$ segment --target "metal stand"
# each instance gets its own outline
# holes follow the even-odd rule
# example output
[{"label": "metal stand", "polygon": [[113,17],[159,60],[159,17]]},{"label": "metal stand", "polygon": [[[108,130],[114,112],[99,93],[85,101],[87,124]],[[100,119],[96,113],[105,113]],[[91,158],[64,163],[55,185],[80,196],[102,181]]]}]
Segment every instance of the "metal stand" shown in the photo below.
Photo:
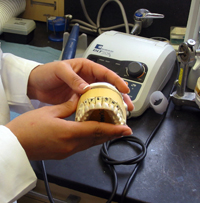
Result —
[{"label": "metal stand", "polygon": [[190,39],[188,41],[181,44],[180,45],[179,47],[178,54],[181,64],[180,68],[179,77],[175,84],[177,88],[177,90],[171,94],[172,100],[176,107],[187,106],[191,106],[199,109],[199,108],[195,101],[195,93],[193,92],[186,92],[185,90],[187,82],[189,67],[195,60],[195,56],[197,55],[198,57],[200,54],[200,49],[194,50],[194,47],[196,43],[194,40]]}]

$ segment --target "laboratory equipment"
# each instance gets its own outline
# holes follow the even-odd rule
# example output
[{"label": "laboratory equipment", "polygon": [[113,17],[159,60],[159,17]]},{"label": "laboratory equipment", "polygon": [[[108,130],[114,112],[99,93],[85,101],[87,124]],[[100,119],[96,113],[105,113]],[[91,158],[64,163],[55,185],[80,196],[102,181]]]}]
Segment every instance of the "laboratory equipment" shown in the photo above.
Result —
[{"label": "laboratory equipment", "polygon": [[16,1],[10,0],[3,0],[5,1],[0,1],[0,33],[1,35],[3,31],[3,27],[6,22],[10,19],[17,16],[23,12],[24,10],[25,12],[26,4],[26,0],[14,0]]},{"label": "laboratory equipment", "polygon": [[167,99],[161,91],[156,91],[152,93],[150,97],[150,106],[154,109],[156,113],[161,114],[163,114],[166,110],[168,106],[168,101]]},{"label": "laboratory equipment", "polygon": [[[196,41],[196,43],[195,48],[199,48],[200,38],[200,1],[198,0],[192,0],[191,3],[188,20],[186,30],[185,37],[185,41],[189,40],[187,39],[192,39]],[[200,76],[200,57],[197,55],[196,54],[194,64],[190,64],[192,65],[189,67],[193,67],[190,69],[187,81],[187,87],[191,89],[192,90],[194,90],[197,82],[197,80]]]},{"label": "laboratory equipment", "polygon": [[181,43],[179,46],[178,54],[181,65],[180,69],[179,76],[178,80],[176,82],[176,86],[177,90],[171,94],[172,101],[173,101],[177,108],[185,105],[194,107],[199,108],[195,100],[196,95],[195,92],[186,92],[186,88],[188,73],[190,67],[188,66],[194,62],[195,58],[196,55],[200,56],[200,51],[199,49],[195,50],[194,48],[196,43],[193,39],[190,39],[186,41],[188,42]]},{"label": "laboratory equipment", "polygon": [[151,13],[149,10],[145,9],[141,9],[137,10],[134,14],[134,26],[131,31],[131,34],[135,35],[139,35],[141,31],[142,28],[146,28],[150,26],[153,22],[153,19],[160,18],[164,18],[164,15],[163,14]]},{"label": "laboratory equipment", "polygon": [[62,55],[62,60],[65,60],[74,58],[76,53],[77,46],[79,34],[79,25],[77,24],[75,24],[70,34],[67,42]]},{"label": "laboratory equipment", "polygon": [[136,117],[141,115],[150,105],[150,96],[154,91],[161,90],[165,85],[168,81],[170,77],[173,70],[176,59],[176,55],[175,51],[172,46],[168,43],[142,37],[119,32],[115,31],[109,31],[103,33],[94,40],[87,49],[84,54],[83,57],[87,58],[105,66],[115,72],[124,79],[127,83],[130,89],[129,95],[135,107],[133,111],[129,112],[130,113],[128,117]]},{"label": "laboratory equipment", "polygon": [[58,42],[63,41],[63,34],[66,30],[67,28],[68,30],[68,25],[69,23],[67,18],[63,17],[47,16],[47,30],[50,30],[52,32],[49,36],[48,39],[52,41]]},{"label": "laboratory equipment", "polygon": [[14,18],[11,18],[5,23],[3,27],[4,37],[6,41],[11,42],[20,43],[24,44],[28,43],[33,39],[34,35],[34,31],[36,27],[36,23],[32,20],[28,19],[17,18],[13,17]]}]

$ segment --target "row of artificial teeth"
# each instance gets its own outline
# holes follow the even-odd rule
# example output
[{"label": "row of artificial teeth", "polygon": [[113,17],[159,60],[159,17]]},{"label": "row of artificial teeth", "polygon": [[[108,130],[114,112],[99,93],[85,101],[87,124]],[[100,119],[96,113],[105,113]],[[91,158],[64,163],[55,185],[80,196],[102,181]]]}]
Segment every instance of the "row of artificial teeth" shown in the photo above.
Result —
[{"label": "row of artificial teeth", "polygon": [[85,121],[90,116],[91,112],[90,110],[101,109],[107,109],[113,112],[111,116],[115,124],[122,124],[122,125],[126,123],[125,119],[123,118],[123,114],[121,109],[117,102],[116,103],[113,99],[106,97],[95,97],[87,99],[85,101],[80,104],[78,111],[76,115],[76,120],[79,121]]}]

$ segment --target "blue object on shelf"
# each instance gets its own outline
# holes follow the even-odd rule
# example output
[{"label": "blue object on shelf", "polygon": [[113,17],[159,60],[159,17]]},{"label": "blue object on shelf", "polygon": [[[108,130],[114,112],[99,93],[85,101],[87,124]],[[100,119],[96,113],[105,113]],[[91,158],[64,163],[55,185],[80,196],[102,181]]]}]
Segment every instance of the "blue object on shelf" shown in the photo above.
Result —
[{"label": "blue object on shelf", "polygon": [[53,33],[48,36],[49,40],[57,42],[63,41],[63,33],[68,27],[68,20],[63,17],[49,17],[47,21],[48,30],[52,31]]},{"label": "blue object on shelf", "polygon": [[65,60],[74,58],[76,53],[77,46],[79,34],[79,24],[75,24],[72,29],[67,42],[62,56],[62,60]]}]

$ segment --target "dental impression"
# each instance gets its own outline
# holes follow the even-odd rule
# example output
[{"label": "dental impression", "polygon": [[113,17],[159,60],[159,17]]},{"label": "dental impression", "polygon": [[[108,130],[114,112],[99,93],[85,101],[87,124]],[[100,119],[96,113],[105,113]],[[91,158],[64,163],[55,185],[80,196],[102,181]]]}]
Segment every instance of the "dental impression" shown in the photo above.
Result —
[{"label": "dental impression", "polygon": [[118,125],[126,125],[127,106],[125,102],[123,100],[122,94],[112,85],[108,83],[102,82],[96,82],[98,83],[93,83],[89,85],[91,89],[90,89],[81,96],[77,106],[75,120],[80,122],[87,121],[96,121],[110,123]]}]

